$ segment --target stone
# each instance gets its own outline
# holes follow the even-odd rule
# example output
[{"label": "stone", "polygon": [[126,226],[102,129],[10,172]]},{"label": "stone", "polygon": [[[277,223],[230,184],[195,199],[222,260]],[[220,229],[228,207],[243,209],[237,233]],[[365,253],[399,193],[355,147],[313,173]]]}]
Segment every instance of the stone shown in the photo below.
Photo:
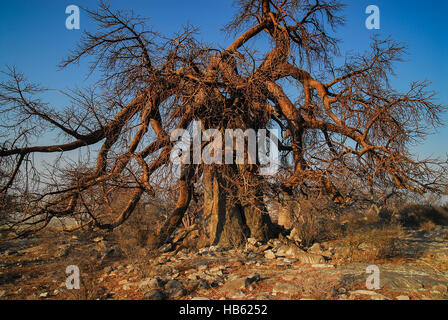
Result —
[{"label": "stone", "polygon": [[326,264],[314,264],[310,267],[317,268],[334,268],[334,265]]},{"label": "stone", "polygon": [[145,293],[144,295],[145,299],[150,300],[163,300],[165,297],[165,295],[163,291],[159,289],[151,289],[151,290]]},{"label": "stone", "polygon": [[104,238],[100,236],[101,237],[97,237],[93,239],[93,242],[98,243],[104,240]]},{"label": "stone", "polygon": [[397,295],[396,300],[410,300],[410,297],[409,296],[401,295],[399,296],[398,297]]},{"label": "stone", "polygon": [[141,283],[143,286],[143,283],[147,285],[149,289],[156,289],[163,288],[163,281],[158,277],[150,279],[149,280],[143,281]]},{"label": "stone", "polygon": [[320,265],[325,263],[325,259],[322,255],[314,254],[302,254],[298,256],[298,258],[301,263],[315,265]]},{"label": "stone", "polygon": [[171,290],[169,294],[169,297],[173,299],[178,299],[185,296],[187,293],[184,289],[180,288],[176,288],[172,290]]},{"label": "stone", "polygon": [[174,289],[181,288],[182,286],[181,282],[180,282],[177,280],[169,280],[165,285],[165,289],[169,290],[170,289]]},{"label": "stone", "polygon": [[447,294],[447,286],[442,284],[438,284],[433,286],[432,285],[431,292],[435,292],[443,295],[446,294]]},{"label": "stone", "polygon": [[299,290],[297,286],[290,283],[287,283],[279,282],[277,283],[276,283],[273,289],[273,294],[277,294],[280,293],[290,295],[294,295],[298,294]]},{"label": "stone", "polygon": [[249,244],[255,246],[258,242],[258,240],[254,238],[248,238],[247,241]]},{"label": "stone", "polygon": [[275,259],[276,257],[276,256],[272,250],[268,250],[264,252],[265,258],[268,259]]},{"label": "stone", "polygon": [[201,289],[207,290],[211,288],[211,285],[205,280],[200,280],[199,283],[198,287]]},{"label": "stone", "polygon": [[245,287],[247,287],[251,285],[260,281],[261,280],[261,276],[258,274],[256,274],[251,277],[246,278],[245,283]]},{"label": "stone", "polygon": [[308,250],[308,252],[314,253],[318,253],[322,252],[322,248],[320,244],[318,243],[314,243]]},{"label": "stone", "polygon": [[107,266],[103,269],[104,273],[108,274],[113,271],[113,267],[111,266]]},{"label": "stone", "polygon": [[295,245],[290,244],[288,245],[281,245],[278,250],[277,249],[276,255],[281,257],[296,258],[300,258],[298,257],[302,255],[307,253]]},{"label": "stone", "polygon": [[192,280],[198,280],[200,277],[196,274],[189,274],[187,277],[187,279]]},{"label": "stone", "polygon": [[381,294],[374,291],[366,290],[357,290],[353,291],[350,291],[350,294],[353,295],[365,295],[369,296],[374,300],[389,300],[387,297]]},{"label": "stone", "polygon": [[250,277],[238,277],[228,280],[223,287],[223,291],[229,291],[234,292],[238,290],[244,289],[251,285],[252,284],[257,282],[261,280],[261,276],[258,274],[256,274]]},{"label": "stone", "polygon": [[209,298],[203,297],[195,297],[190,300],[195,301],[203,301],[210,300]]},{"label": "stone", "polygon": [[105,260],[109,260],[113,259],[113,260],[117,259],[121,259],[125,257],[126,256],[122,250],[118,247],[109,247],[111,248],[106,248],[104,251],[102,259]]}]

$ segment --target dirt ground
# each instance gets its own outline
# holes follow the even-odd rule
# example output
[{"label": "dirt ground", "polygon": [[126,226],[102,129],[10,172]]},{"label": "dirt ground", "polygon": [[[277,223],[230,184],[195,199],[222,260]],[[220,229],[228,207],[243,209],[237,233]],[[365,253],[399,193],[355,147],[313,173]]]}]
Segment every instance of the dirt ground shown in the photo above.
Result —
[{"label": "dirt ground", "polygon": [[[113,234],[101,234],[84,231],[70,234],[48,231],[28,239],[4,241],[0,245],[0,299],[154,299],[225,299],[252,300],[283,299],[382,300],[387,299],[412,300],[431,299],[448,300],[448,227],[434,226],[428,229],[377,233],[373,231],[351,235],[345,238],[315,244],[309,248],[291,249],[291,244],[276,239],[264,244],[249,239],[245,248],[224,249],[213,247],[191,250],[184,249],[155,254],[137,246],[131,249],[124,250]],[[71,273],[66,273],[66,268],[73,265],[80,269],[80,289],[68,289],[66,282]]]}]

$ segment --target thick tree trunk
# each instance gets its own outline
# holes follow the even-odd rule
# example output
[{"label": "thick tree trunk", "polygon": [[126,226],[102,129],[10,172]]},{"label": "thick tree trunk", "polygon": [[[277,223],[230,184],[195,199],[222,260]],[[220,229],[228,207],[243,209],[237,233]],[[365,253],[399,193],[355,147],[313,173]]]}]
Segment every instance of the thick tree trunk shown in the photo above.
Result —
[{"label": "thick tree trunk", "polygon": [[297,207],[296,202],[292,197],[292,196],[285,192],[283,194],[283,203],[279,203],[278,212],[278,224],[286,229],[291,229],[294,223],[295,217],[296,219],[295,215],[297,211]]},{"label": "thick tree trunk", "polygon": [[273,226],[263,202],[259,200],[254,202],[249,205],[244,206],[238,201],[230,201],[225,182],[220,171],[209,168],[204,169],[204,216],[205,220],[208,224],[208,236],[210,245],[216,245],[225,247],[232,246],[238,246],[244,243],[247,238],[251,237],[263,242],[266,241],[274,235]]}]

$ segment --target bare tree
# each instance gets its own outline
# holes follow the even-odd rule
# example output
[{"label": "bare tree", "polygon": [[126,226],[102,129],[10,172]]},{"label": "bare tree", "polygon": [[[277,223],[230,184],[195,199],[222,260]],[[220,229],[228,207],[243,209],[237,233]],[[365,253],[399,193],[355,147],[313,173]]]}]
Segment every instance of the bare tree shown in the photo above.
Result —
[{"label": "bare tree", "polygon": [[[68,93],[73,105],[62,110],[51,107],[36,96],[44,89],[27,81],[14,67],[5,72],[10,77],[0,85],[2,147],[0,151],[2,174],[1,192],[21,195],[23,219],[15,225],[20,236],[43,228],[54,218],[81,215],[89,217],[88,223],[102,229],[114,229],[127,220],[144,194],[151,197],[176,186],[177,204],[164,225],[152,238],[155,246],[163,244],[180,224],[193,198],[200,199],[207,222],[210,243],[224,245],[239,243],[248,236],[264,241],[274,233],[268,214],[268,198],[279,194],[292,195],[322,189],[336,202],[345,203],[354,190],[382,191],[395,187],[421,193],[428,191],[439,192],[446,184],[446,166],[444,162],[430,159],[418,160],[409,153],[409,146],[419,141],[441,124],[440,115],[447,108],[436,103],[427,82],[413,82],[406,93],[398,93],[388,83],[393,63],[401,58],[405,47],[390,39],[372,39],[370,52],[347,57],[344,65],[336,66],[332,60],[339,52],[334,30],[344,22],[341,14],[344,5],[335,0],[239,0],[234,2],[238,12],[225,29],[235,40],[225,49],[200,43],[192,26],[184,27],[175,37],[168,37],[148,27],[146,21],[130,12],[114,11],[105,3],[100,3],[98,10],[86,10],[98,26],[96,33],[87,32],[76,50],[62,63],[61,68],[80,61],[85,57],[91,57],[91,68],[103,74],[97,90],[73,91]],[[285,164],[276,176],[265,177],[260,174],[260,165],[239,164],[229,165],[184,164],[178,167],[169,160],[173,145],[169,135],[176,129],[191,129],[193,120],[200,120],[204,129],[249,129],[280,128],[279,145]],[[45,175],[34,154],[53,153],[61,156]],[[58,144],[35,145],[35,138],[51,129],[60,133]],[[68,151],[82,149],[93,161],[63,164]],[[119,212],[110,208],[111,196],[126,189],[129,199]],[[271,46],[254,50],[250,43],[261,37],[268,39]],[[295,99],[286,93],[295,89]]]}]

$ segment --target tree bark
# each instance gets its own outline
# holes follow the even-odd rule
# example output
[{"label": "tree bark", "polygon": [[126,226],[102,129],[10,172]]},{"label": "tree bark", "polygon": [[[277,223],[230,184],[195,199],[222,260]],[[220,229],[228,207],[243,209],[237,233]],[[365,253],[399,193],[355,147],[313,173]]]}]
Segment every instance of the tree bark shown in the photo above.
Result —
[{"label": "tree bark", "polygon": [[243,206],[240,201],[230,201],[227,187],[220,171],[209,167],[204,170],[204,218],[207,223],[208,231],[209,244],[226,247],[233,246],[238,246],[244,243],[247,238],[254,238],[259,241],[264,242],[275,235],[274,228],[263,202],[260,200],[254,201],[249,205]]},{"label": "tree bark", "polygon": [[294,216],[296,211],[297,213],[297,207],[295,202],[291,195],[290,196],[287,192],[283,192],[283,203],[279,203],[278,212],[278,224],[286,229],[291,229],[294,223],[295,218]]}]

